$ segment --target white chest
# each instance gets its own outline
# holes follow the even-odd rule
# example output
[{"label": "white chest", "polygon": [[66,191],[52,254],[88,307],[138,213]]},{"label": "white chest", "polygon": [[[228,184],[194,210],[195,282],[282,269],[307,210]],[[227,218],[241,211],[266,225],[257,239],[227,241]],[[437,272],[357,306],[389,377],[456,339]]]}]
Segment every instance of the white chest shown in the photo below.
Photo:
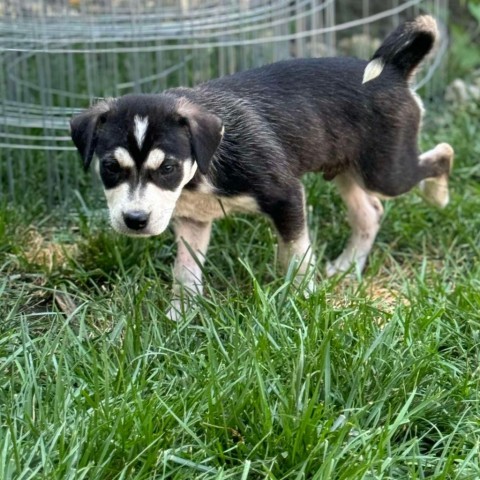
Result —
[{"label": "white chest", "polygon": [[240,195],[232,197],[222,197],[216,196],[210,193],[192,192],[184,190],[180,196],[176,204],[174,215],[194,219],[203,222],[211,221],[231,213],[257,213],[260,211],[257,203],[253,197],[245,195]]}]

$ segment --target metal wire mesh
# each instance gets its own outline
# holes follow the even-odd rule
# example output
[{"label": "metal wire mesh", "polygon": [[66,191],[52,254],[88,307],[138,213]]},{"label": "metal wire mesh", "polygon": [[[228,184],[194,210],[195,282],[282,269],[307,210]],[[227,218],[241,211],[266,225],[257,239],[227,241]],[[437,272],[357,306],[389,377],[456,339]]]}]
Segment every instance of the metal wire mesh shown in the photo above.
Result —
[{"label": "metal wire mesh", "polygon": [[[117,96],[133,92],[158,92],[173,86],[192,86],[208,79],[282,59],[294,57],[345,54],[368,58],[383,36],[401,21],[426,11],[446,22],[448,0],[208,0],[161,0],[0,0],[0,194],[13,201],[24,199],[32,189],[45,191],[45,200],[51,204],[66,201],[81,184],[80,165],[69,136],[68,120],[73,114],[89,105],[95,97]],[[444,42],[419,81],[429,91],[442,82],[442,59],[446,47]]]}]

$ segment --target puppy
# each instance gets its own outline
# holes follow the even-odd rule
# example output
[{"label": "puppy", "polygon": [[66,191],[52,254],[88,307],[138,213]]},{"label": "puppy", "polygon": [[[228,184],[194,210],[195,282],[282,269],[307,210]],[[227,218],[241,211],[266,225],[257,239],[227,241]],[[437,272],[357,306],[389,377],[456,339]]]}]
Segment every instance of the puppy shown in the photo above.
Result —
[{"label": "puppy", "polygon": [[297,261],[297,281],[301,281],[315,265],[306,219],[305,194],[300,178],[307,172],[318,172],[336,184],[347,207],[352,233],[344,250],[327,268],[327,275],[348,271],[353,265],[362,270],[378,231],[383,209],[379,198],[399,196],[418,184],[427,201],[442,208],[448,203],[448,178],[453,162],[453,149],[445,142],[424,153],[419,153],[417,142],[423,111],[421,99],[409,88],[414,72],[435,43],[438,35],[436,22],[431,16],[422,16],[402,25],[387,37],[369,62],[351,58],[328,58],[287,60],[207,82],[194,88],[174,88],[157,95],[130,95],[100,102],[71,120],[71,135],[87,169],[96,154],[113,227],[117,231],[130,236],[144,237],[161,234],[173,219],[178,246],[174,269],[173,306],[169,316],[176,318],[191,294],[202,294],[202,267],[208,246],[212,222],[228,213],[241,212],[262,213],[271,219],[279,235],[279,257],[284,265]]}]

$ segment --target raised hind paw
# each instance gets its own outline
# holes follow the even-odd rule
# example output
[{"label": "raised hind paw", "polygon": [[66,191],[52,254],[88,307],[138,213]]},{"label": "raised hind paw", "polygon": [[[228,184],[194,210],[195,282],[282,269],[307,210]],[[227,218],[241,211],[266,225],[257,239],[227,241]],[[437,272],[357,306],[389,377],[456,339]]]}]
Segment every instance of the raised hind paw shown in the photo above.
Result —
[{"label": "raised hind paw", "polygon": [[449,202],[448,178],[453,166],[454,152],[453,148],[448,143],[441,143],[432,150],[422,155],[419,159],[426,161],[431,161],[434,157],[437,162],[442,161],[447,163],[446,172],[436,177],[426,178],[419,183],[419,188],[423,199],[429,204],[443,209]]}]

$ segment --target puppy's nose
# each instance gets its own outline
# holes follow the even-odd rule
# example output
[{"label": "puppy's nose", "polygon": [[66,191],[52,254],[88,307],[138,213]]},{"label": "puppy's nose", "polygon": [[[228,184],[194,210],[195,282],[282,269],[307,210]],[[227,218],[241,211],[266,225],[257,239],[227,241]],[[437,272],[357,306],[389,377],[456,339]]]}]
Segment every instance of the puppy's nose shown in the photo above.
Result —
[{"label": "puppy's nose", "polygon": [[132,230],[141,230],[145,228],[148,222],[149,217],[149,213],[139,210],[133,210],[135,211],[130,211],[123,214],[123,218],[126,226]]}]

